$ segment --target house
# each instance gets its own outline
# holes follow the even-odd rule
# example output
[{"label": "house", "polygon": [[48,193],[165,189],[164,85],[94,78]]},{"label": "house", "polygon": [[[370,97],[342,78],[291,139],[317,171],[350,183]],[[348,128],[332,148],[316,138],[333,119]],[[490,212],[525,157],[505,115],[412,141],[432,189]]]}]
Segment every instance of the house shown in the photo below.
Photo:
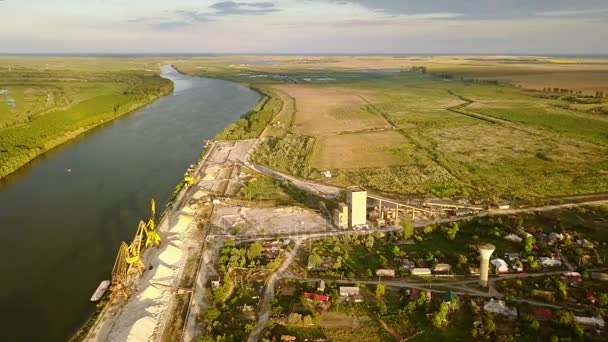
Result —
[{"label": "house", "polygon": [[211,281],[211,288],[214,289],[221,287],[219,286],[221,285],[219,280],[215,280]]},{"label": "house", "polygon": [[433,270],[435,272],[450,272],[451,268],[452,267],[448,264],[436,264]]},{"label": "house", "polygon": [[324,292],[325,288],[325,282],[324,280],[320,280],[317,285],[317,291],[320,292]]},{"label": "house", "polygon": [[376,275],[379,277],[395,277],[395,271],[390,269],[379,269],[377,270],[376,271]]},{"label": "house", "polygon": [[410,270],[410,271],[415,268],[416,268],[415,262],[410,260],[410,259],[405,258],[405,259],[400,258],[396,258],[393,260],[397,263],[400,263],[406,270]]},{"label": "house", "polygon": [[579,272],[565,272],[563,273],[562,274],[562,280],[572,285],[575,283],[580,283],[583,281],[581,276]]},{"label": "house", "polygon": [[559,260],[551,258],[545,257],[540,257],[539,260],[540,264],[544,267],[560,267],[562,264],[563,263]]},{"label": "house", "polygon": [[587,325],[596,327],[601,329],[605,327],[605,322],[601,316],[591,317],[574,316],[575,321],[580,324],[583,325]]},{"label": "house", "polygon": [[504,204],[499,204],[498,207],[498,209],[502,210],[506,210],[510,208],[510,205],[508,204],[506,204],[502,203]]},{"label": "house", "polygon": [[327,178],[332,178],[333,175],[332,175],[331,171],[327,170],[323,172],[322,171],[322,175]]},{"label": "house", "polygon": [[490,301],[485,302],[484,307],[484,311],[492,312],[496,314],[506,316],[513,319],[517,318],[518,314],[517,308],[512,308],[507,306],[505,302],[501,300],[490,299]]},{"label": "house", "polygon": [[411,270],[411,275],[414,276],[418,276],[422,277],[427,276],[431,276],[431,270],[428,268],[415,268]]},{"label": "house", "polygon": [[470,275],[479,275],[480,273],[480,268],[478,267],[469,267],[469,269],[468,270]]},{"label": "house", "polygon": [[522,272],[524,271],[523,267],[523,263],[519,260],[517,260],[511,264],[511,267],[514,272]]},{"label": "house", "polygon": [[489,262],[495,267],[496,273],[508,273],[509,271],[508,265],[507,264],[504,260],[500,259],[493,259]]},{"label": "house", "polygon": [[508,259],[510,263],[511,262],[521,259],[520,258],[519,253],[505,253],[504,255],[505,259]]},{"label": "house", "polygon": [[586,297],[587,300],[592,303],[595,304],[595,303],[597,299],[596,295],[593,293],[589,293]]},{"label": "house", "polygon": [[598,272],[591,272],[591,277],[593,280],[608,281],[608,273]]},{"label": "house", "polygon": [[535,317],[540,320],[551,320],[553,317],[553,313],[551,309],[545,308],[536,308],[534,311]]},{"label": "house", "polygon": [[548,235],[549,244],[553,244],[557,241],[560,241],[564,239],[564,235],[560,233],[553,232]]},{"label": "house", "polygon": [[316,300],[320,302],[328,302],[329,300],[329,296],[325,295],[318,294],[307,292],[302,292],[302,296],[304,296],[308,298],[310,300]]},{"label": "house", "polygon": [[339,287],[339,292],[341,297],[347,297],[356,296],[360,295],[360,288],[358,287],[348,287],[343,286]]},{"label": "house", "polygon": [[450,304],[450,305],[455,302],[457,307],[458,300],[458,296],[453,291],[449,290],[450,291],[445,292],[443,298],[443,302]]},{"label": "house", "polygon": [[511,234],[507,235],[503,238],[509,241],[515,242],[517,243],[521,243],[523,239],[515,234]]}]

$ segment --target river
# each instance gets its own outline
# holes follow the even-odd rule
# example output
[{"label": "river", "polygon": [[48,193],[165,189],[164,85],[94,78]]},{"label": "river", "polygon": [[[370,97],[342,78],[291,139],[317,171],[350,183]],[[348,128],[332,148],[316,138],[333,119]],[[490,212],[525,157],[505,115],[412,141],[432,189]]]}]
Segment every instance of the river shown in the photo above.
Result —
[{"label": "river", "polygon": [[96,129],[40,157],[0,183],[0,230],[2,245],[0,249],[1,270],[0,277],[0,333],[4,341],[63,341],[76,331],[95,309],[89,299],[100,281],[109,278],[120,241],[130,241],[136,229],[138,219],[149,217],[149,201],[151,197],[157,198],[157,208],[162,208],[188,166],[196,161],[202,150],[204,140],[212,138],[216,133],[248,111],[260,100],[260,94],[246,87],[221,80],[184,76],[169,66],[163,66],[161,75],[175,82],[175,91],[143,108]]}]

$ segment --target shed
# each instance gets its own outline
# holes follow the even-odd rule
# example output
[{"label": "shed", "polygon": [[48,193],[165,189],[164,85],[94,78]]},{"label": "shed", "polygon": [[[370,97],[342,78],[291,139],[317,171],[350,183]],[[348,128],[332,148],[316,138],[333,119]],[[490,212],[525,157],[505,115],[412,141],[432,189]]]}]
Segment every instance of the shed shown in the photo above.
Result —
[{"label": "shed", "polygon": [[411,275],[416,276],[430,276],[431,274],[431,270],[428,268],[415,268],[411,270]]},{"label": "shed", "polygon": [[442,263],[438,264],[436,264],[433,270],[435,272],[450,272],[451,268],[452,267],[448,264]]},{"label": "shed", "polygon": [[395,277],[395,271],[390,269],[379,269],[377,270],[376,271],[376,275],[380,277]]},{"label": "shed", "polygon": [[360,290],[359,287],[340,287],[339,290],[340,296],[343,297],[356,296],[360,294]]}]

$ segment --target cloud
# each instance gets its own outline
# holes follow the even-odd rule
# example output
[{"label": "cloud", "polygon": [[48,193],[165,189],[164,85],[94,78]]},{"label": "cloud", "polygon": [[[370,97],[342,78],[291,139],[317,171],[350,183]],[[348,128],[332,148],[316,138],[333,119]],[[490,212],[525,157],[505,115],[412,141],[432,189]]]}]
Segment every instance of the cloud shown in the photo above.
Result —
[{"label": "cloud", "polygon": [[348,4],[356,4],[372,10],[390,15],[416,15],[439,12],[444,13],[457,13],[461,15],[451,19],[474,20],[493,20],[534,18],[545,13],[565,14],[563,13],[579,12],[578,17],[597,17],[597,11],[606,8],[605,0],[537,0],[533,1],[523,0],[419,0],[326,0],[333,3]]},{"label": "cloud", "polygon": [[166,22],[160,22],[152,24],[150,25],[154,28],[160,30],[172,30],[184,27],[189,26],[192,24],[190,22],[182,21],[170,21]]},{"label": "cloud", "polygon": [[251,3],[228,1],[221,1],[211,5],[210,8],[216,11],[214,15],[222,16],[235,15],[244,15],[248,14],[259,15],[280,11],[275,7],[274,3],[268,2],[255,2]]}]

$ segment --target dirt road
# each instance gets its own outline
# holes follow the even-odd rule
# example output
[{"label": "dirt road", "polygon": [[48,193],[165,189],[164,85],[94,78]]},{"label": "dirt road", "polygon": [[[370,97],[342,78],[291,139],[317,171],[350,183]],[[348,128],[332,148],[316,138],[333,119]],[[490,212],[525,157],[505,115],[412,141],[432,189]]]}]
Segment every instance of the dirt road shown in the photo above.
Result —
[{"label": "dirt road", "polygon": [[285,271],[291,264],[301,246],[302,240],[296,240],[294,247],[291,251],[286,254],[286,258],[278,269],[271,275],[267,281],[266,286],[260,307],[260,310],[258,314],[258,320],[247,340],[249,342],[257,342],[265,327],[270,315],[271,307],[270,303],[274,297],[274,291],[275,285],[278,280],[282,279]]}]

